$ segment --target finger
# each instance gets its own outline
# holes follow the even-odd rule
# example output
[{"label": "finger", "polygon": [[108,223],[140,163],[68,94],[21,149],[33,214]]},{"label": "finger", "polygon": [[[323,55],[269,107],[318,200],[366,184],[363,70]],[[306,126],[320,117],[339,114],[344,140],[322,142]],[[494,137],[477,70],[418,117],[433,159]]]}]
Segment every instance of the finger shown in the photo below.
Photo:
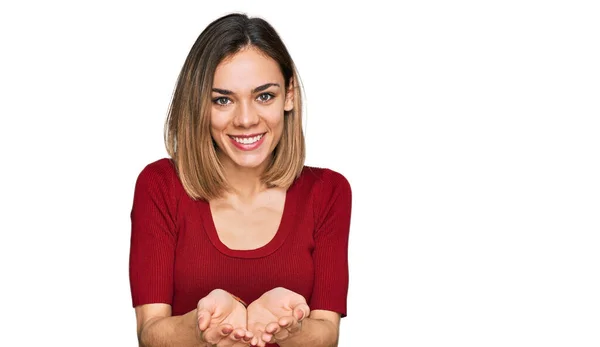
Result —
[{"label": "finger", "polygon": [[210,324],[212,316],[215,311],[215,304],[214,299],[209,295],[199,300],[197,304],[197,310],[198,324],[201,331],[206,330]]},{"label": "finger", "polygon": [[293,316],[284,316],[286,317],[281,317],[278,321],[278,325],[282,328],[288,328],[292,326],[294,324],[298,322],[298,320]]},{"label": "finger", "polygon": [[249,347],[250,345],[249,341],[244,340],[246,335],[244,330],[242,329],[237,329],[229,335],[227,343],[223,343],[226,342],[222,340],[219,345],[219,346],[223,345],[225,347],[225,346],[232,347]]},{"label": "finger", "polygon": [[269,343],[273,342],[273,335],[270,334],[265,332],[265,333],[262,334],[261,338],[264,342]]},{"label": "finger", "polygon": [[204,340],[209,343],[214,344],[216,344],[224,338],[228,336],[233,330],[233,329],[230,325],[226,324],[213,328],[207,329],[204,335]]},{"label": "finger", "polygon": [[218,327],[219,332],[220,332],[223,337],[227,336],[232,333],[234,329],[233,328],[231,325],[227,324],[223,324]]},{"label": "finger", "polygon": [[279,332],[273,334],[275,339],[279,341],[287,338],[289,335],[298,331],[301,329],[302,322],[297,320],[294,316],[281,317],[278,322],[280,326]]},{"label": "finger", "polygon": [[291,334],[300,331],[302,328],[302,321],[294,321],[294,324],[292,324],[285,329],[286,330]]},{"label": "finger", "polygon": [[210,323],[211,319],[211,313],[206,310],[202,310],[198,312],[198,326],[201,331],[205,331],[208,327]]},{"label": "finger", "polygon": [[273,335],[280,331],[280,324],[279,324],[276,322],[270,322],[265,328],[265,333],[267,333]]},{"label": "finger", "polygon": [[280,332],[273,336],[272,340],[277,341],[282,341],[288,338],[290,334],[287,329],[282,329]]},{"label": "finger", "polygon": [[215,344],[219,342],[221,337],[221,335],[218,329],[216,328],[210,328],[206,330],[202,336],[203,339],[206,343],[211,344]]},{"label": "finger", "polygon": [[238,328],[239,329],[235,329],[229,336],[232,340],[237,341],[238,341],[245,337],[246,335],[246,333],[244,329]]},{"label": "finger", "polygon": [[254,335],[251,331],[246,331],[242,339],[243,339],[244,342],[248,342],[249,343],[253,339]]},{"label": "finger", "polygon": [[293,310],[293,314],[296,319],[300,321],[309,316],[310,312],[310,310],[309,306],[305,303],[301,303],[297,305],[296,305]]},{"label": "finger", "polygon": [[255,335],[256,340],[256,344],[255,345],[259,347],[265,347],[265,342],[259,337],[264,333],[258,332],[256,337]]}]

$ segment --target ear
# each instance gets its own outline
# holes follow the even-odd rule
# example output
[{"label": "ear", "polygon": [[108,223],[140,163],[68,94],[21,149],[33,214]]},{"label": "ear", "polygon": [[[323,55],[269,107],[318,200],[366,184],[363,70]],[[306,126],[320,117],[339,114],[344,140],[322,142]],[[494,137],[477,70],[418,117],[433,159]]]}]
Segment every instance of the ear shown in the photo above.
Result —
[{"label": "ear", "polygon": [[284,108],[285,111],[289,111],[293,110],[294,104],[294,82],[293,77],[290,81],[288,91],[287,89],[285,101]]}]

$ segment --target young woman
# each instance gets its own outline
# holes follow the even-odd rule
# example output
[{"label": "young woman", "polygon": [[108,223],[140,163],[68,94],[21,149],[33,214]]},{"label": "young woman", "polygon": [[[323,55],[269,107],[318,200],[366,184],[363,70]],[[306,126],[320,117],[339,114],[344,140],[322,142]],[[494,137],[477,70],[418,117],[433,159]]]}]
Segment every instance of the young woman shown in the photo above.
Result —
[{"label": "young woman", "polygon": [[304,166],[305,150],[302,128],[302,108],[300,84],[293,61],[277,33],[266,21],[241,14],[231,14],[215,20],[201,34],[191,49],[179,76],[165,127],[165,143],[170,156],[147,165],[137,179],[131,216],[130,284],[137,321],[137,331],[141,346],[337,346],[340,318],[345,316],[348,281],[347,252],[351,210],[351,191],[348,181],[336,171]]}]

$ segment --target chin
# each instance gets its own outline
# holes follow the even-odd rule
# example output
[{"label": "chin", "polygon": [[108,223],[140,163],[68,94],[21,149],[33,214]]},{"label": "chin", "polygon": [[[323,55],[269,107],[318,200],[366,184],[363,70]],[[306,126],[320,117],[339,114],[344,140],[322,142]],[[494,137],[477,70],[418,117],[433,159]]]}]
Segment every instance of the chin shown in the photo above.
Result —
[{"label": "chin", "polygon": [[268,156],[256,155],[247,156],[241,155],[243,156],[235,156],[231,158],[234,163],[239,167],[251,169],[257,168],[265,164],[268,160]]}]

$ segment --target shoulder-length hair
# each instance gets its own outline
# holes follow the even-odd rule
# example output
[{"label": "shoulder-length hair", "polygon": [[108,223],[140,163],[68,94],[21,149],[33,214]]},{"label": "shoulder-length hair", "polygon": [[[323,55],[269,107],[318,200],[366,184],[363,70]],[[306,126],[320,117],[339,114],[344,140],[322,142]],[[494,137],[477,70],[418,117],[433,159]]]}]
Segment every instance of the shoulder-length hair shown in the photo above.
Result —
[{"label": "shoulder-length hair", "polygon": [[223,168],[217,156],[216,147],[210,132],[211,94],[215,70],[220,62],[247,47],[256,48],[277,62],[284,77],[286,91],[293,89],[293,110],[284,112],[284,127],[282,136],[272,155],[271,161],[260,179],[270,187],[282,187],[287,189],[301,173],[305,159],[305,145],[302,127],[302,90],[297,70],[289,53],[275,29],[267,22],[260,18],[250,18],[244,14],[233,13],[222,17],[210,23],[200,35],[190,50],[178,78],[165,124],[164,135],[166,149],[174,163],[179,177],[186,192],[193,199],[209,200],[220,197],[229,187],[224,175]]}]

